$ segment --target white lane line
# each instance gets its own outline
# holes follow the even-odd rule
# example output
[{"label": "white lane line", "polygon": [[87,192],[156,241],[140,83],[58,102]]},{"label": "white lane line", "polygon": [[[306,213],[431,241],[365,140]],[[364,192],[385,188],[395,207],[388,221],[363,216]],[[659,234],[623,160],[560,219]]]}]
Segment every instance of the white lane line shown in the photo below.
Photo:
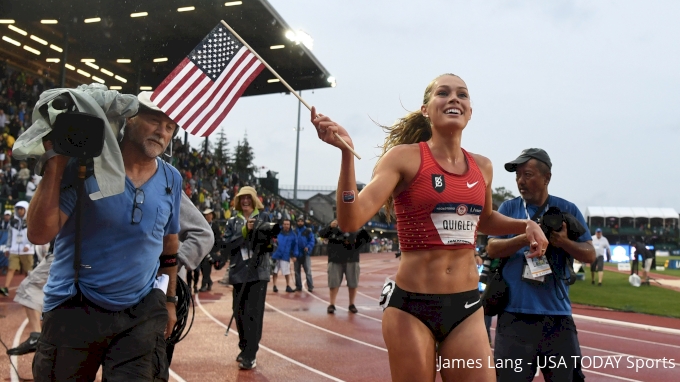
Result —
[{"label": "white lane line", "polygon": [[651,341],[637,339],[624,337],[613,335],[578,329],[579,334],[580,333],[585,333],[603,336],[615,338],[617,339],[633,341],[651,344],[655,345],[659,345],[677,348],[680,348],[680,346],[678,345],[669,344]]},{"label": "white lane line", "polygon": [[[344,381],[297,361],[267,347],[259,343],[260,348],[277,356],[283,359],[317,374],[327,378],[333,381],[340,382],[344,382]],[[233,335],[238,335],[238,332],[231,329],[211,315],[202,305],[200,302],[199,296],[195,294],[195,300],[196,304],[203,312],[208,317],[216,323],[224,328],[229,330]]]},{"label": "white lane line", "polygon": [[314,328],[325,332],[348,340],[382,351],[387,352],[387,349],[365,342],[334,332],[316,325],[310,323],[284,312],[268,303],[265,303],[267,306],[281,314],[286,316],[292,319]]},{"label": "white lane line", "polygon": [[609,324],[627,327],[652,331],[665,333],[669,334],[680,335],[680,330],[676,329],[647,325],[642,324],[632,323],[609,319],[595,317],[577,314],[571,314],[575,318],[591,321],[605,324]]},{"label": "white lane line", "polygon": [[585,372],[591,373],[599,375],[617,379],[626,381],[637,382],[643,382],[643,381],[632,379],[627,378],[605,373],[593,371],[593,370],[582,368],[581,370]]},{"label": "white lane line", "polygon": [[[357,316],[359,316],[373,320],[379,322],[383,322],[379,319],[360,313],[356,313]],[[311,296],[323,302],[328,305],[330,305],[330,302],[322,299],[314,294],[315,293],[307,293]],[[337,306],[336,305],[336,309],[342,310],[348,313],[348,309]],[[306,281],[303,281],[303,286],[306,287]]]},{"label": "white lane line", "polygon": [[169,373],[170,377],[174,378],[177,382],[185,382],[187,381],[182,378],[176,373],[171,369],[169,369]]},{"label": "white lane line", "polygon": [[[28,323],[27,317],[22,323],[18,329],[15,335],[13,342],[12,348],[16,347],[20,344],[20,340],[24,330]],[[10,367],[10,382],[19,382],[19,378],[13,367]],[[10,361],[18,370],[18,356],[10,356]]]},{"label": "white lane line", "polygon": [[357,294],[359,294],[363,296],[373,300],[375,301],[379,301],[379,299],[373,297],[358,291],[357,290]]}]

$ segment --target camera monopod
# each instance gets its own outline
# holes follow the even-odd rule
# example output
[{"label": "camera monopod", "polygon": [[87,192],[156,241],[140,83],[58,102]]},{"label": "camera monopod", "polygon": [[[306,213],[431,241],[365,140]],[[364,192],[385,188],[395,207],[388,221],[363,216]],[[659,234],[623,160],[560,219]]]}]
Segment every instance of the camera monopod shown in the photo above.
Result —
[{"label": "camera monopod", "polygon": [[52,131],[49,135],[53,145],[54,153],[78,159],[78,171],[76,181],[75,231],[74,272],[74,284],[78,290],[78,279],[81,266],[82,224],[82,215],[84,206],[85,190],[85,180],[88,160],[101,155],[104,145],[105,133],[105,123],[103,119],[95,115],[77,111],[77,107],[68,93],[62,93],[51,102],[51,107],[56,110],[64,111],[56,116]]},{"label": "camera monopod", "polygon": [[225,336],[228,336],[231,325],[234,319],[236,314],[236,310],[240,309],[240,305],[243,294],[247,283],[253,271],[256,267],[256,264],[259,264],[253,253],[250,253],[249,260],[248,268],[246,278],[242,285],[238,294],[234,305],[235,307],[225,333]]}]

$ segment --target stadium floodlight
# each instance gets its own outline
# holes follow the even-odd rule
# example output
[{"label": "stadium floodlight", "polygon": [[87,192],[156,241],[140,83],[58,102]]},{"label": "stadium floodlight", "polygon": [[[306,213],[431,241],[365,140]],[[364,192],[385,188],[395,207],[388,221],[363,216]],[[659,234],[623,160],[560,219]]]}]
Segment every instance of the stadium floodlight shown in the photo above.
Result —
[{"label": "stadium floodlight", "polygon": [[61,53],[62,51],[63,53],[63,49],[59,47],[52,44],[51,43],[50,48],[56,51]]},{"label": "stadium floodlight", "polygon": [[0,19],[0,24],[11,24],[15,23],[15,20],[11,19]]},{"label": "stadium floodlight", "polygon": [[182,7],[177,9],[177,12],[181,12],[194,11],[195,9],[195,7],[193,6],[189,6],[187,7]]},{"label": "stadium floodlight", "polygon": [[30,38],[31,39],[43,45],[47,46],[48,44],[48,42],[34,35],[31,35]]},{"label": "stadium floodlight", "polygon": [[44,19],[40,21],[42,22],[40,23],[45,24],[58,24],[58,20],[54,19]]},{"label": "stadium floodlight", "polygon": [[313,38],[307,33],[301,30],[295,31],[289,30],[285,33],[285,37],[297,44],[301,43],[305,46],[310,50],[313,50]]},{"label": "stadium floodlight", "polygon": [[129,16],[133,18],[142,17],[148,16],[148,12],[136,12],[138,13],[133,13]]},{"label": "stadium floodlight", "polygon": [[66,62],[65,67],[70,70],[75,70],[76,68],[74,66],[67,63]]},{"label": "stadium floodlight", "polygon": [[116,62],[119,63],[131,63],[131,59],[117,59]]},{"label": "stadium floodlight", "polygon": [[227,2],[223,5],[228,6],[232,6],[241,5],[242,3],[242,1],[230,1],[232,2]]},{"label": "stadium floodlight", "polygon": [[105,74],[109,76],[114,76],[114,73],[106,69],[102,68],[100,68],[100,71]]},{"label": "stadium floodlight", "polygon": [[151,91],[152,89],[152,87],[150,86],[140,86],[140,90],[147,91]]},{"label": "stadium floodlight", "polygon": [[25,45],[24,44],[23,48],[28,51],[37,55],[39,55],[41,54],[40,51],[37,50],[29,46]]},{"label": "stadium floodlight", "polygon": [[106,82],[102,79],[93,75],[92,78],[93,80],[103,84]]},{"label": "stadium floodlight", "polygon": [[21,46],[21,43],[6,36],[3,36],[2,38],[3,40],[16,46]]},{"label": "stadium floodlight", "polygon": [[330,75],[327,79],[328,82],[330,83],[331,87],[336,87],[336,81],[335,77],[331,76]]},{"label": "stadium floodlight", "polygon": [[153,62],[156,63],[160,62],[164,62],[168,61],[168,58],[167,57],[163,57],[161,58],[157,58],[153,59]]},{"label": "stadium floodlight", "polygon": [[48,58],[47,57],[46,62],[57,63],[61,62],[59,58]]},{"label": "stadium floodlight", "polygon": [[122,90],[122,86],[110,86],[109,89],[112,90]]},{"label": "stadium floodlight", "polygon": [[285,45],[274,45],[270,46],[270,49],[273,50],[277,49],[281,49],[285,48]]},{"label": "stadium floodlight", "polygon": [[14,31],[24,36],[28,35],[27,34],[27,32],[15,26],[10,24],[8,27],[9,29]]},{"label": "stadium floodlight", "polygon": [[120,76],[116,75],[115,74],[114,78],[124,83],[127,83],[127,80],[124,78]]},{"label": "stadium floodlight", "polygon": [[101,18],[97,17],[93,18],[84,19],[84,23],[91,23],[100,22],[101,20]]},{"label": "stadium floodlight", "polygon": [[75,70],[80,74],[87,77],[91,77],[91,74],[80,69]]},{"label": "stadium floodlight", "polygon": [[91,62],[85,62],[85,66],[86,65],[98,70],[99,68],[99,66]]},{"label": "stadium floodlight", "polygon": [[270,83],[274,83],[279,82],[281,81],[277,78],[273,78],[275,79],[267,79],[269,80],[266,82]]}]

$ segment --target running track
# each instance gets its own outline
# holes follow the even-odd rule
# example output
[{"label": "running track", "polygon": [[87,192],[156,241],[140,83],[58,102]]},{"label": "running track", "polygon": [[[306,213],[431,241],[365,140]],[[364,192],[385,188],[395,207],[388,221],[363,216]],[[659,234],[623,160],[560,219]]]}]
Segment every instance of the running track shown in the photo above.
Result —
[{"label": "running track", "polygon": [[[217,283],[225,271],[213,272],[214,285],[212,292],[200,293],[197,300],[195,321],[190,334],[177,346],[171,370],[171,380],[178,381],[390,381],[388,358],[381,332],[381,311],[376,304],[385,278],[396,273],[398,262],[392,253],[384,254],[362,254],[360,285],[356,303],[360,313],[355,315],[347,311],[348,302],[347,289],[343,286],[340,291],[335,316],[326,313],[329,297],[326,272],[327,258],[314,256],[312,263],[315,286],[313,295],[306,291],[290,294],[283,292],[285,281],[281,275],[278,280],[279,294],[268,290],[263,335],[257,360],[257,368],[251,371],[239,371],[235,358],[238,353],[236,326],[227,337],[223,336],[231,315],[231,288]],[[584,356],[599,356],[602,361],[620,359],[619,367],[594,365],[585,371],[587,381],[680,381],[680,320],[584,307],[574,307],[574,315]],[[25,315],[22,307],[13,302],[14,287],[9,298],[0,296],[0,338],[10,347],[25,340],[30,330],[25,329]],[[31,378],[32,354],[13,358],[21,377]],[[19,381],[10,366],[7,356],[3,355],[0,362],[0,374],[5,381]],[[653,359],[674,358],[674,363],[651,365]],[[636,372],[628,360],[649,364]],[[18,285],[22,278],[17,276],[12,285]],[[534,380],[543,381],[540,375]]]}]

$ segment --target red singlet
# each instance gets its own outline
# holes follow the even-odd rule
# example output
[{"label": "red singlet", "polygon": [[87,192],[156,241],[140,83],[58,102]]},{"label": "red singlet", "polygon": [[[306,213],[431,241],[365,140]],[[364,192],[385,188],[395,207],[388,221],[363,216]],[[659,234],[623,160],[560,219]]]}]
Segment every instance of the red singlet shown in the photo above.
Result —
[{"label": "red singlet", "polygon": [[462,175],[453,174],[446,171],[436,162],[426,142],[419,142],[421,161],[419,170],[408,188],[397,196],[394,201],[400,247],[402,251],[414,251],[418,250],[475,248],[478,222],[485,203],[486,184],[482,174],[472,156],[463,149],[468,166],[468,171]]}]

